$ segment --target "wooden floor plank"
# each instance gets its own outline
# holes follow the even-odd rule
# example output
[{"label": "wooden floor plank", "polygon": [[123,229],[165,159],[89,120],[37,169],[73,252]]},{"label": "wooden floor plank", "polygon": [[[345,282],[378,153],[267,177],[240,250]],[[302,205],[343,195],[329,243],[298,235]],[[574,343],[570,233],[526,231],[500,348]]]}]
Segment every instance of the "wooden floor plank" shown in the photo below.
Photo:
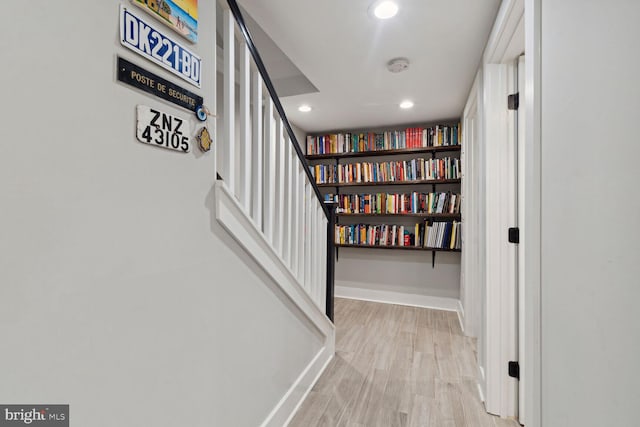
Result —
[{"label": "wooden floor plank", "polygon": [[290,423],[291,427],[518,427],[517,422],[488,415],[479,397],[475,377],[478,371],[475,340],[463,335],[456,313],[436,310],[335,298],[336,355],[309,394]]}]

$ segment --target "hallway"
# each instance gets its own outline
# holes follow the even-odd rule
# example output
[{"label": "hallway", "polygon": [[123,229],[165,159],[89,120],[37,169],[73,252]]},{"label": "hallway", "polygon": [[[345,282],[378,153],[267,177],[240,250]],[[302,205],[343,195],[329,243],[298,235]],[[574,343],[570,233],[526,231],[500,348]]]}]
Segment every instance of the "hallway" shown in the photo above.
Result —
[{"label": "hallway", "polygon": [[336,355],[314,387],[290,424],[291,427],[336,426],[369,427],[422,426],[443,427],[453,426],[494,427],[517,427],[516,422],[495,417],[485,413],[474,379],[477,368],[475,360],[475,342],[462,334],[456,313],[426,309],[335,298]]}]

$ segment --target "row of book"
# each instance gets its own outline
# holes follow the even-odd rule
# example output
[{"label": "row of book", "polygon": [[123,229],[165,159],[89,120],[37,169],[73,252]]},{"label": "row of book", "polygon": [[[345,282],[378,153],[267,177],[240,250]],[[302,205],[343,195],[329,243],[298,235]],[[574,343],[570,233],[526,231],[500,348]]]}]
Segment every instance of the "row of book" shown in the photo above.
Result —
[{"label": "row of book", "polygon": [[456,250],[460,250],[462,246],[462,223],[458,221],[451,222],[438,222],[426,223],[423,232],[423,246],[430,248],[439,248]]},{"label": "row of book", "polygon": [[434,147],[460,145],[460,124],[454,125],[438,125],[430,128],[416,127],[403,130],[393,130],[381,132],[345,133],[330,134],[315,136],[307,135],[307,155],[332,154],[401,149],[409,149]]},{"label": "row of book", "polygon": [[391,224],[373,225],[367,224],[335,225],[335,243],[342,245],[381,246],[388,246],[430,248],[457,250],[461,249],[461,240],[462,224],[458,221],[450,222],[425,222],[409,226]]},{"label": "row of book", "polygon": [[460,158],[448,157],[436,159],[430,159],[420,158],[401,161],[371,162],[363,162],[335,165],[321,164],[310,166],[311,170],[317,184],[334,183],[366,183],[410,181],[454,179],[458,179],[462,176]]},{"label": "row of book", "polygon": [[344,214],[454,214],[460,214],[461,194],[449,192],[434,192],[428,193],[412,192],[410,193],[383,193],[361,194],[342,194],[338,195],[326,194],[325,200],[337,203],[336,212]]}]

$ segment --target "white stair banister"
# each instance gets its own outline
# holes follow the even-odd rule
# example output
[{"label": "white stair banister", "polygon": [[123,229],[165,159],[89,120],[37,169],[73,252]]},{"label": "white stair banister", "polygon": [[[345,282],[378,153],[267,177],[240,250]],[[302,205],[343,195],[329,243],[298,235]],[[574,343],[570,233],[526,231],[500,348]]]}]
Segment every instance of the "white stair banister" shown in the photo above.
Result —
[{"label": "white stair banister", "polygon": [[317,278],[318,274],[317,263],[317,224],[317,216],[316,212],[317,202],[315,197],[312,197],[310,201],[310,230],[309,234],[310,246],[310,261],[311,265],[310,288],[312,298],[316,301],[317,291]]},{"label": "white stair banister", "polygon": [[293,159],[292,154],[292,142],[286,134],[284,137],[285,148],[284,153],[285,159],[283,175],[285,180],[284,184],[284,195],[283,226],[282,230],[283,244],[283,259],[286,265],[291,269],[291,225],[293,221],[291,208],[293,195],[292,194],[292,180],[291,167]]},{"label": "white stair banister", "polygon": [[263,109],[262,88],[263,82],[259,73],[255,69],[252,74],[252,145],[251,149],[253,170],[252,179],[252,217],[258,228],[262,230],[263,217],[263,155],[265,139],[263,133]]},{"label": "white stair banister", "polygon": [[327,209],[290,124],[235,0],[218,0],[222,28],[220,32],[223,50],[218,71],[223,73],[223,95],[219,102],[222,129],[218,137],[220,181],[216,185],[216,215],[222,224],[279,285],[288,281],[288,295],[296,301],[300,296],[316,315],[324,316],[331,312],[326,305],[327,271],[334,271],[327,262]]},{"label": "white stair banister", "polygon": [[305,224],[304,221],[304,214],[305,210],[304,206],[305,202],[305,183],[306,175],[304,172],[303,167],[299,162],[297,166],[298,176],[298,188],[297,193],[299,197],[297,203],[298,207],[297,222],[297,226],[299,239],[297,252],[299,252],[298,258],[297,275],[298,279],[301,283],[304,282],[304,249],[305,251],[304,242],[305,238],[304,229]]},{"label": "white stair banister", "polygon": [[325,272],[324,252],[322,252],[322,243],[325,238],[325,233],[322,232],[322,218],[323,214],[322,207],[319,202],[316,202],[315,215],[316,219],[315,226],[315,237],[316,235],[315,244],[316,278],[316,295],[315,299],[318,306],[321,306],[320,299],[324,285],[322,282],[322,277],[324,270]]},{"label": "white stair banister", "polygon": [[227,8],[223,8],[223,38],[224,62],[223,66],[224,74],[223,94],[224,116],[224,124],[223,135],[225,147],[224,170],[226,176],[223,177],[226,183],[227,188],[232,194],[236,194],[235,181],[235,91],[235,21],[231,11]]},{"label": "white stair banister", "polygon": [[277,179],[276,186],[276,218],[275,235],[274,237],[276,242],[275,247],[280,256],[283,256],[284,252],[284,200],[286,196],[284,195],[285,183],[285,169],[286,171],[285,158],[286,143],[283,132],[284,132],[282,119],[278,116],[276,119],[276,153],[277,157],[276,174]]},{"label": "white stair banister", "polygon": [[294,275],[298,278],[298,244],[301,237],[298,232],[298,224],[299,216],[298,201],[299,197],[298,188],[298,178],[299,180],[298,168],[299,162],[293,150],[290,154],[291,161],[289,163],[289,174],[291,178],[290,183],[291,205],[290,210],[291,220],[289,224],[291,253],[290,264],[291,269]]},{"label": "white stair banister", "polygon": [[305,274],[303,283],[306,290],[311,294],[311,277],[312,273],[311,268],[311,245],[312,239],[311,214],[312,198],[311,186],[308,181],[307,177],[305,177],[305,201],[304,205],[305,209],[304,216],[304,230],[303,235],[305,236],[304,243],[305,241],[304,262],[304,270]]},{"label": "white stair banister", "polygon": [[320,294],[317,302],[320,308],[323,310],[325,309],[324,305],[326,300],[327,289],[326,285],[327,281],[327,270],[325,267],[326,263],[327,245],[327,231],[328,221],[321,206],[318,210],[318,215],[320,226],[318,229],[319,236],[318,240],[320,244],[319,251],[319,258],[325,262],[320,264],[320,281],[319,286]]},{"label": "white stair banister", "polygon": [[240,159],[239,176],[240,176],[238,193],[241,204],[249,214],[251,211],[250,207],[251,197],[251,175],[254,171],[251,153],[251,121],[250,98],[251,83],[250,79],[251,71],[250,53],[247,45],[244,40],[240,40],[239,45],[239,112],[240,136],[239,134]]},{"label": "white stair banister", "polygon": [[274,239],[275,211],[276,169],[276,154],[275,150],[276,142],[275,134],[274,106],[271,99],[267,98],[264,119],[264,127],[265,143],[264,147],[265,183],[263,194],[264,202],[264,233],[271,246],[275,248]]}]

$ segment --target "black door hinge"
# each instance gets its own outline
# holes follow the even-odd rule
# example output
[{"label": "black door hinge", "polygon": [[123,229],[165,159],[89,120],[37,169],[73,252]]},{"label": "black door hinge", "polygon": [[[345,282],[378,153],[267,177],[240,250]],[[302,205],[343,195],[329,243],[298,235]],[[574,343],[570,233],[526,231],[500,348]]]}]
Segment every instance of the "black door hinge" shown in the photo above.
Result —
[{"label": "black door hinge", "polygon": [[519,93],[515,93],[515,94],[508,95],[508,109],[511,110],[518,110],[519,106]]},{"label": "black door hinge", "polygon": [[519,229],[518,227],[512,227],[508,229],[508,240],[511,244],[512,243],[518,244],[520,242]]},{"label": "black door hinge", "polygon": [[509,361],[508,364],[508,372],[509,376],[515,378],[519,380],[520,379],[520,375],[519,362],[515,361]]}]

